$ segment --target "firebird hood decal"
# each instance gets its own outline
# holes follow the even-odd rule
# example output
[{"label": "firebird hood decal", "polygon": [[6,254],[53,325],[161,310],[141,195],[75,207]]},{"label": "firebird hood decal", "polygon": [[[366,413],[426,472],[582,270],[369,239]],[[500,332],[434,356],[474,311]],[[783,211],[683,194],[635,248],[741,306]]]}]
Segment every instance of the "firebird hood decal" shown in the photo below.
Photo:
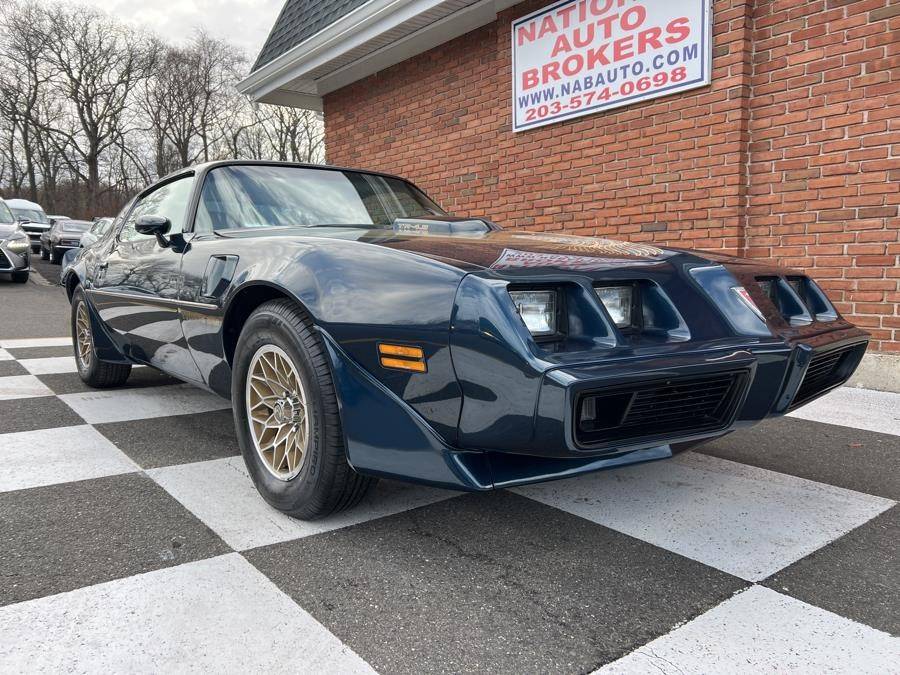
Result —
[{"label": "firebird hood decal", "polygon": [[491,265],[489,269],[498,270],[537,268],[553,268],[572,271],[599,271],[614,265],[620,267],[634,265],[646,265],[644,260],[627,261],[617,258],[609,258],[551,253],[544,253],[524,251],[513,249],[504,249],[499,258]]},{"label": "firebird hood decal", "polygon": [[646,244],[600,238],[515,231],[494,231],[481,235],[446,236],[426,234],[409,234],[384,236],[384,232],[373,231],[361,240],[373,244],[485,269],[502,269],[538,267],[572,270],[597,270],[612,266],[661,262],[681,253]]}]

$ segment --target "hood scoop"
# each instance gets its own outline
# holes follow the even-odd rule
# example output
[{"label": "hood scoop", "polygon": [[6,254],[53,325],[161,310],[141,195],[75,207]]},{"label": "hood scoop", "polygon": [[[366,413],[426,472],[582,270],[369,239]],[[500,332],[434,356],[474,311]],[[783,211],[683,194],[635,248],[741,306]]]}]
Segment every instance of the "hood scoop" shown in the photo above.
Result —
[{"label": "hood scoop", "polygon": [[406,235],[436,235],[440,236],[459,235],[477,236],[485,234],[496,228],[483,219],[446,216],[448,217],[422,218],[398,218],[393,221],[392,228],[395,233]]}]

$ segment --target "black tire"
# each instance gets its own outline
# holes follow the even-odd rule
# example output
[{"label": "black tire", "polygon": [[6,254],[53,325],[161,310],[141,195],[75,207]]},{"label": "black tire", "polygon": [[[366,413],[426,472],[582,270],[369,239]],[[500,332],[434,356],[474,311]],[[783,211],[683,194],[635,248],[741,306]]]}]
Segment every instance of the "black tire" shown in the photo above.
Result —
[{"label": "black tire", "polygon": [[80,379],[93,388],[108,388],[120,386],[125,383],[130,374],[132,366],[128,364],[112,363],[100,360],[97,356],[93,343],[92,334],[89,336],[91,356],[87,364],[79,352],[78,338],[77,317],[79,306],[86,303],[84,292],[80,286],[74,290],[71,302],[71,330],[76,363]]},{"label": "black tire", "polygon": [[29,274],[28,270],[23,272],[13,272],[11,275],[11,280],[16,283],[26,283],[29,278]]},{"label": "black tire", "polygon": [[50,254],[50,260],[51,264],[57,265],[61,263],[62,255],[63,254],[56,249],[51,247]]},{"label": "black tire", "polygon": [[50,255],[46,248],[42,246],[40,248],[40,259],[45,261],[50,259]]},{"label": "black tire", "polygon": [[[232,381],[232,401],[238,441],[249,472],[261,496],[274,508],[300,519],[316,519],[355,506],[362,500],[375,479],[356,473],[347,462],[337,399],[325,348],[306,313],[296,304],[286,300],[275,300],[263,304],[250,316],[243,327],[236,347]],[[279,479],[269,469],[256,449],[248,421],[246,383],[250,366],[255,354],[266,345],[278,347],[290,358],[298,374],[306,396],[306,414],[309,421],[308,442],[305,456],[298,474],[288,480]]]}]

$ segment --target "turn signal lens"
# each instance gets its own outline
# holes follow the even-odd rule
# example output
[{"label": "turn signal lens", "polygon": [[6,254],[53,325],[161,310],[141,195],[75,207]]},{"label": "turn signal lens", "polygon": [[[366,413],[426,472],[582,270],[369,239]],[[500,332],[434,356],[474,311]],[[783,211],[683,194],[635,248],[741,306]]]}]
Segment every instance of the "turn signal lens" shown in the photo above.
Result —
[{"label": "turn signal lens", "polygon": [[379,344],[378,349],[380,357],[380,363],[382,367],[407,371],[425,373],[427,369],[424,357],[424,350],[420,347],[390,344]]},{"label": "turn signal lens", "polygon": [[611,286],[594,288],[596,293],[617,327],[626,327],[632,325],[632,310],[633,286]]},{"label": "turn signal lens", "polygon": [[557,332],[556,313],[556,292],[551,290],[542,290],[540,291],[510,291],[509,293],[522,320],[528,330],[535,336],[553,335]]},{"label": "turn signal lens", "polygon": [[424,353],[422,349],[418,347],[413,347],[389,344],[379,344],[379,352],[386,355],[399,356],[417,359],[424,359]]},{"label": "turn signal lens", "polygon": [[380,361],[382,366],[386,368],[391,368],[416,372],[426,372],[426,365],[424,362],[385,357],[381,357]]}]

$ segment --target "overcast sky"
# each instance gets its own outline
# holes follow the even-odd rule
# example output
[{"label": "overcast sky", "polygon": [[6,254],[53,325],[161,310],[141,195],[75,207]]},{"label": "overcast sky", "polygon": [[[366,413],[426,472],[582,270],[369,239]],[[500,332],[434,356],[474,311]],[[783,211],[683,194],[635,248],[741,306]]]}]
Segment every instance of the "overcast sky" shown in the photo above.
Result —
[{"label": "overcast sky", "polygon": [[256,57],[285,0],[75,0],[81,3],[95,6],[125,22],[148,26],[160,36],[174,42],[186,39],[196,27],[204,27],[212,36],[226,39],[240,46],[246,51],[251,63]]}]

